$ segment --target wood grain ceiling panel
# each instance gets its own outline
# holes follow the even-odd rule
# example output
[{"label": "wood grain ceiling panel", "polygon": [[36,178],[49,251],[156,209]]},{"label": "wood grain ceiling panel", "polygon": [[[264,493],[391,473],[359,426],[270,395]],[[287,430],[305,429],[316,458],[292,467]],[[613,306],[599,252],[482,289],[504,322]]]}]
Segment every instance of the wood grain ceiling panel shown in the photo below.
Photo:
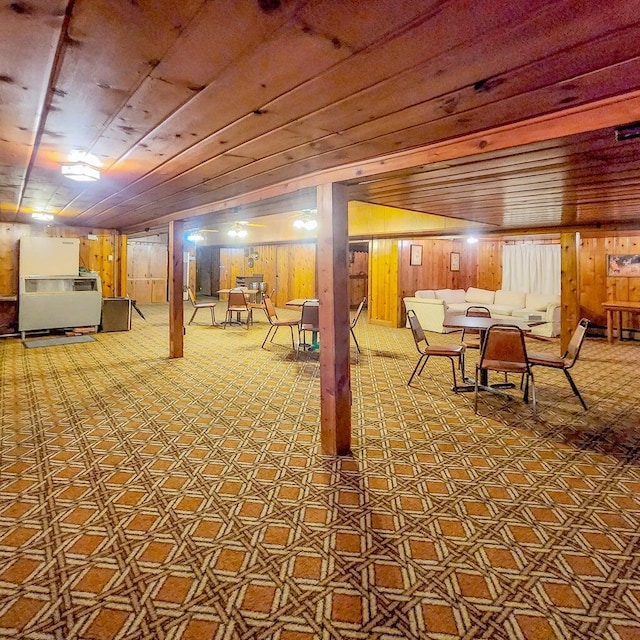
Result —
[{"label": "wood grain ceiling panel", "polygon": [[64,19],[66,0],[37,0],[25,5],[18,3],[3,3],[0,12],[0,212],[14,212],[20,201],[24,178],[32,156],[37,133],[46,102],[48,79],[54,67],[55,55]]},{"label": "wood grain ceiling panel", "polygon": [[[357,0],[284,0],[267,5],[256,0],[216,3],[199,0],[114,3],[107,0],[77,0],[52,6],[69,12],[68,26],[54,78],[46,46],[7,59],[23,77],[53,90],[49,96],[10,94],[11,114],[1,105],[0,168],[9,186],[0,187],[0,197],[9,201],[0,215],[19,205],[21,189],[16,196],[15,177],[27,174],[21,215],[44,201],[75,223],[136,229],[190,210],[211,211],[208,218],[230,216],[215,204],[312,173],[428,145],[615,96],[626,95],[640,88],[640,24],[636,0],[613,0],[606,5],[580,0],[535,0],[525,3],[411,0],[361,2]],[[447,163],[429,172],[421,168],[350,188],[365,199],[513,227],[524,223],[526,206],[531,225],[568,224],[595,216],[595,201],[610,220],[626,220],[635,200],[633,177],[638,168],[629,153],[611,149],[602,137],[596,135],[513,151],[471,162]],[[103,179],[96,185],[75,185],[61,180],[58,163],[72,147],[95,152],[105,160]],[[55,42],[62,20],[19,21],[0,46],[18,50],[28,35]],[[37,154],[32,167],[13,141],[26,141]],[[28,122],[30,135],[4,135],[5,121],[12,131],[18,122]],[[43,1],[30,3],[37,15],[45,11]],[[43,126],[37,127],[37,115],[44,104]],[[286,207],[284,196],[268,205]],[[613,206],[618,195],[629,207]]]},{"label": "wood grain ceiling panel", "polygon": [[362,184],[353,181],[350,187],[350,197],[359,200],[488,223],[504,228],[513,228],[584,224],[637,222],[640,203],[640,140],[616,142],[613,128],[553,141],[448,162],[446,167],[432,171],[426,170],[382,176]]}]

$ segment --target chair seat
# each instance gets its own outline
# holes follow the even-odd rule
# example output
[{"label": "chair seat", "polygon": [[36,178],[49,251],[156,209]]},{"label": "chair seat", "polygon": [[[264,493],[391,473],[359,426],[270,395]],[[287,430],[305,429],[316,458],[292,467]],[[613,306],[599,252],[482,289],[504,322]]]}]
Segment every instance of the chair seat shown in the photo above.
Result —
[{"label": "chair seat", "polygon": [[298,320],[272,320],[271,323],[274,326],[289,326],[294,327],[298,326],[299,322]]},{"label": "chair seat", "polygon": [[482,367],[480,368],[496,371],[511,373],[528,373],[528,368],[526,362],[524,363],[484,358],[482,362]]},{"label": "chair seat", "polygon": [[466,348],[475,349],[480,349],[481,344],[480,343],[480,338],[478,337],[477,339],[469,338],[465,338],[462,343]]},{"label": "chair seat", "polygon": [[435,355],[452,356],[456,357],[464,353],[465,347],[462,345],[458,346],[450,345],[429,345],[424,352],[427,355]]},{"label": "chair seat", "polygon": [[539,365],[563,369],[566,363],[564,358],[550,354],[536,352],[528,354],[530,365]]}]

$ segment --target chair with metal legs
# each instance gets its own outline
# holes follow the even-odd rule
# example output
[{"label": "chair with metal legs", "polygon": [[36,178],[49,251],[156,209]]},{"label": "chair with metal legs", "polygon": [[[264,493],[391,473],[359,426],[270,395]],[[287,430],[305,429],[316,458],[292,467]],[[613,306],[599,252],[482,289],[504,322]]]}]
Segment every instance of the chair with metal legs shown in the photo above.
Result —
[{"label": "chair with metal legs", "polygon": [[356,337],[354,331],[356,325],[368,298],[363,297],[350,324],[350,331],[354,341],[356,349],[359,354],[361,351]]},{"label": "chair with metal legs", "polygon": [[[238,324],[242,324],[242,313],[247,313],[246,325],[248,330],[251,319],[251,311],[248,306],[247,298],[243,290],[239,288],[231,289],[229,293],[227,309],[225,320],[223,323],[224,329],[229,324],[235,323]],[[233,314],[235,313],[237,320],[233,320]]]},{"label": "chair with metal legs", "polygon": [[[493,325],[486,333],[479,361],[476,366],[474,412],[478,412],[478,393],[480,384],[481,372],[497,371],[507,374],[511,373],[523,375],[526,381],[524,400],[528,403],[528,390],[530,385],[532,396],[532,406],[534,418],[536,414],[536,400],[534,380],[529,359],[527,354],[523,331],[516,325]],[[492,387],[488,384],[482,388],[510,399],[509,395]]]},{"label": "chair with metal legs", "polygon": [[278,318],[275,308],[271,299],[266,293],[264,297],[265,310],[270,326],[262,344],[263,349],[270,335],[272,343],[278,329],[284,326],[290,328],[292,344],[292,348],[295,350],[296,348],[294,340],[294,335],[293,328],[298,326],[300,319],[290,320],[282,320]]},{"label": "chair with metal legs", "polygon": [[529,360],[530,366],[540,366],[558,369],[563,371],[570,385],[573,392],[577,397],[585,410],[587,410],[587,406],[578,389],[569,371],[574,366],[577,361],[585,338],[589,323],[587,319],[584,318],[580,320],[565,352],[562,356],[556,356],[544,353],[529,353]]},{"label": "chair with metal legs", "polygon": [[458,360],[458,365],[465,366],[460,362],[464,360],[465,347],[461,345],[430,345],[426,337],[418,319],[414,311],[409,309],[407,316],[410,326],[417,351],[420,355],[419,359],[406,385],[410,386],[413,379],[416,374],[420,376],[430,357],[435,356],[449,358],[452,366],[453,384],[453,390],[457,392],[456,365],[454,360]]},{"label": "chair with metal legs", "polygon": [[314,348],[313,345],[317,338],[320,329],[319,324],[319,300],[306,300],[302,306],[302,311],[300,321],[298,325],[298,330],[299,334],[296,355],[296,359],[302,347],[307,349],[306,336],[307,331],[312,333],[312,346],[308,347],[310,349]]},{"label": "chair with metal legs", "polygon": [[195,295],[191,287],[187,287],[188,296],[191,303],[194,309],[193,313],[188,323],[189,325],[193,322],[196,315],[199,309],[209,308],[211,312],[212,324],[215,325],[215,310],[216,302],[197,302]]}]

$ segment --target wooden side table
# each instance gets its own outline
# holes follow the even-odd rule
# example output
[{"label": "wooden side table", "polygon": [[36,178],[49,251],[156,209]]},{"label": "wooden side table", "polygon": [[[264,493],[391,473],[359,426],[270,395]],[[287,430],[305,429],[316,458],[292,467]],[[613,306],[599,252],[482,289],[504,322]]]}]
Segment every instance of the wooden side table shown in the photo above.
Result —
[{"label": "wooden side table", "polygon": [[618,333],[617,336],[620,342],[622,339],[622,332],[623,328],[622,317],[623,312],[634,314],[640,313],[640,302],[622,301],[612,301],[601,304],[607,313],[607,338],[609,343],[613,344],[614,322],[614,313],[617,318]]}]

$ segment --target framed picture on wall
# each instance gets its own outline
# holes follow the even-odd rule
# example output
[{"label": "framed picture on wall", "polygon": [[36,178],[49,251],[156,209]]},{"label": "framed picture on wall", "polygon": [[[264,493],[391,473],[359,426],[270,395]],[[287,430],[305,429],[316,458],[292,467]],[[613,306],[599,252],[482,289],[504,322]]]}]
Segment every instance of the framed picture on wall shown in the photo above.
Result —
[{"label": "framed picture on wall", "polygon": [[410,245],[410,266],[422,266],[422,255],[423,249],[422,245]]},{"label": "framed picture on wall", "polygon": [[614,255],[607,254],[607,276],[612,277],[640,277],[640,254]]},{"label": "framed picture on wall", "polygon": [[450,257],[450,271],[455,272],[459,271],[460,269],[460,253],[456,252],[451,252]]}]

